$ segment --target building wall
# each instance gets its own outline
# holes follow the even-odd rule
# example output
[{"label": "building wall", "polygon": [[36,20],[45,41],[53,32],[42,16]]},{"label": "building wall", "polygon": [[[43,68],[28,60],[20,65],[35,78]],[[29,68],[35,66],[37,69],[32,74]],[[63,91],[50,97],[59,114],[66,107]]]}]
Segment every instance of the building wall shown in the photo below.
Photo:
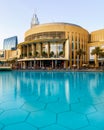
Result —
[{"label": "building wall", "polygon": [[88,56],[87,54],[88,60],[89,61],[94,61],[94,55],[91,55],[92,50],[96,48],[94,47],[99,47],[103,49],[104,49],[104,41],[100,41],[102,42],[98,42],[88,43],[87,47],[88,45],[88,51],[87,49],[88,53]]},{"label": "building wall", "polygon": [[104,29],[100,29],[102,30],[99,30],[91,32],[91,42],[97,42],[104,41]]},{"label": "building wall", "polygon": [[77,34],[77,33],[81,35],[82,36],[83,35],[88,38],[88,31],[77,25],[65,23],[49,23],[51,24],[46,24],[38,25],[32,28],[25,32],[25,40],[26,38],[27,37],[33,34],[36,34],[44,32],[54,32],[58,31],[61,32],[65,32],[65,38],[67,38],[69,34],[70,35],[74,35],[74,32],[76,36]]},{"label": "building wall", "polygon": [[11,60],[15,58],[17,58],[18,54],[17,56],[17,50],[6,50],[4,51],[0,51],[0,53],[4,54],[2,55],[4,56],[0,57],[0,61],[4,61]]},{"label": "building wall", "polygon": [[88,51],[87,49],[88,55],[87,54],[88,61],[94,61],[94,56],[91,55],[92,50],[96,47],[104,48],[104,29],[100,29],[102,30],[98,30],[91,32],[91,40],[87,45]]},{"label": "building wall", "polygon": [[[17,50],[6,50],[4,51],[3,52],[4,57],[0,57],[0,66],[9,66],[14,67],[12,66],[16,64],[17,54]],[[0,50],[0,52],[1,52],[1,51]]]},{"label": "building wall", "polygon": [[5,50],[5,55],[4,53],[5,57],[5,60],[11,60],[15,58],[17,58],[17,50]]}]

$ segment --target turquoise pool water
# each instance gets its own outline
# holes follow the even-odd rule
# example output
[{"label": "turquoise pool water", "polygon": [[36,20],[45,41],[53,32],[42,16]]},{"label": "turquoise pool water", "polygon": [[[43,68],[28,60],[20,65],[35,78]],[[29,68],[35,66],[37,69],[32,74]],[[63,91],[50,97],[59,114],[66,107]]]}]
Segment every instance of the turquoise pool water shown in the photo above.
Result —
[{"label": "turquoise pool water", "polygon": [[0,72],[0,130],[104,130],[104,73],[100,72],[39,72],[19,71],[14,71],[10,72]]}]

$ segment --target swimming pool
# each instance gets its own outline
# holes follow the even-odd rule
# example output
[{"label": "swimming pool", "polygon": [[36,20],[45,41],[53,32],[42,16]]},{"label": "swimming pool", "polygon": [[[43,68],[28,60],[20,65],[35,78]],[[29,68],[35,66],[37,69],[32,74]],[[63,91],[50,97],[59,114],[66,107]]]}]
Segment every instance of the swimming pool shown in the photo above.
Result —
[{"label": "swimming pool", "polygon": [[50,72],[44,72],[38,71],[40,72],[24,71],[13,71],[11,72],[0,72],[0,130],[17,130],[21,129],[26,130],[103,130],[104,128],[104,72]]}]

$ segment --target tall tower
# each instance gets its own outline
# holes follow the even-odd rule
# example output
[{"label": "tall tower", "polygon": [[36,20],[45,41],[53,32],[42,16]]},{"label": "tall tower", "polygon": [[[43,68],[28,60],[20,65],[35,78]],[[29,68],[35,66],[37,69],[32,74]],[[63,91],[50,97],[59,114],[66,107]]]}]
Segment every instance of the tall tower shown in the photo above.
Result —
[{"label": "tall tower", "polygon": [[31,28],[37,25],[39,25],[39,21],[37,15],[35,14],[34,13],[31,21]]}]

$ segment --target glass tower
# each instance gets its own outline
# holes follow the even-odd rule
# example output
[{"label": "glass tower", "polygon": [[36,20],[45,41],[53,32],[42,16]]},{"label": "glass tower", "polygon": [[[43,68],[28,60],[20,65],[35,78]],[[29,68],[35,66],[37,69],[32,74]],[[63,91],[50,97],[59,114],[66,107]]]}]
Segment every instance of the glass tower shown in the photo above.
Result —
[{"label": "glass tower", "polygon": [[17,49],[18,40],[17,36],[14,36],[6,39],[4,39],[3,46],[3,50],[13,50]]}]

